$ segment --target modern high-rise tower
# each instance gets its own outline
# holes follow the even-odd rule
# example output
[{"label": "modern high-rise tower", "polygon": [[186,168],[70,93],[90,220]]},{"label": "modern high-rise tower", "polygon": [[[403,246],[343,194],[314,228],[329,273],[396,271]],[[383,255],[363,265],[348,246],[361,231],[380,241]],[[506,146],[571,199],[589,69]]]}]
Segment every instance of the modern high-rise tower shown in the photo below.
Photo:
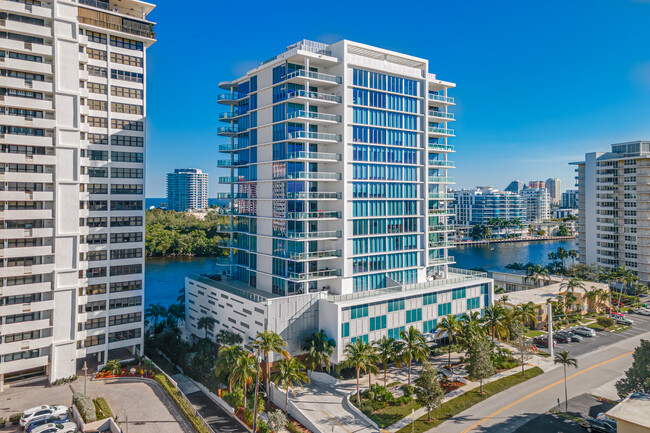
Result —
[{"label": "modern high-rise tower", "polygon": [[560,204],[562,198],[561,189],[561,180],[558,178],[550,178],[545,181],[546,189],[548,190],[551,202],[555,204]]},{"label": "modern high-rise tower", "polygon": [[86,360],[91,369],[111,359],[129,357],[142,351],[144,239],[144,211],[145,79],[146,49],[154,42],[153,23],[146,18],[155,5],[135,0],[13,0],[0,0],[0,69],[2,76],[0,92],[0,243],[0,386],[43,374],[51,380],[74,375]]},{"label": "modern high-rise tower", "polygon": [[181,212],[193,209],[205,209],[208,205],[208,173],[203,173],[201,169],[177,169],[172,173],[167,173],[167,205],[169,210]]},{"label": "modern high-rise tower", "polygon": [[302,40],[235,80],[219,83],[228,92],[219,96],[219,102],[231,108],[219,117],[228,124],[217,132],[230,140],[219,149],[229,157],[217,164],[232,171],[219,182],[231,185],[231,191],[220,196],[232,199],[230,238],[223,246],[232,252],[227,272],[215,278],[189,278],[186,285],[189,329],[196,332],[196,321],[205,314],[216,318],[216,330],[228,329],[253,339],[257,331],[268,329],[281,333],[293,351],[300,351],[302,338],[317,329],[324,329],[338,341],[335,359],[340,359],[346,343],[356,339],[373,340],[383,335],[398,336],[400,330],[413,325],[425,333],[432,332],[439,316],[481,309],[491,302],[492,285],[485,275],[449,268],[454,261],[448,250],[452,247],[448,185],[454,182],[448,171],[453,168],[450,124],[455,118],[449,110],[455,103],[447,92],[455,86],[428,72],[428,60],[345,40],[330,45]]}]

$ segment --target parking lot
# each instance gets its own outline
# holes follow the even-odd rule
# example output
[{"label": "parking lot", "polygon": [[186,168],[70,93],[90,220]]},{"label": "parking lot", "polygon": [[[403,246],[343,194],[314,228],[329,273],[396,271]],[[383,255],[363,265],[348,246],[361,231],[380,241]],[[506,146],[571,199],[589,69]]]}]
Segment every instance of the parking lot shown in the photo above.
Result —
[{"label": "parking lot", "polygon": [[[629,328],[617,333],[606,331],[602,331],[596,330],[596,337],[583,337],[582,342],[558,343],[555,349],[556,352],[566,350],[570,352],[572,356],[581,356],[601,347],[609,345],[621,340],[628,338],[650,331],[650,317],[633,314],[628,314],[626,317],[633,320],[634,324]],[[539,347],[539,351],[547,351],[546,348]]]}]

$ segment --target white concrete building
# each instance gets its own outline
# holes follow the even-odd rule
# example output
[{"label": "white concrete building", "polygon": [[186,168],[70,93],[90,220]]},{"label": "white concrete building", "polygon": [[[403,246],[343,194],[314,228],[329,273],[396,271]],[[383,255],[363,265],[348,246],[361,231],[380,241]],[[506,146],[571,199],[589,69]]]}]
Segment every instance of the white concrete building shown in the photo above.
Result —
[{"label": "white concrete building", "polygon": [[584,161],[573,163],[577,168],[577,185],[579,189],[579,218],[578,222],[580,263],[594,264],[607,269],[615,269],[624,265],[630,270],[636,273],[643,283],[650,283],[650,227],[648,223],[650,216],[650,141],[636,141],[627,143],[613,144],[611,152],[586,153]]},{"label": "white concrete building", "polygon": [[109,359],[127,356],[142,349],[142,314],[144,251],[144,187],[145,51],[154,42],[153,23],[145,18],[155,6],[136,0],[77,0],[0,0],[0,223],[0,264],[0,389],[19,380],[44,375],[53,380],[74,375],[86,359],[91,369]]},{"label": "white concrete building", "polygon": [[487,225],[491,219],[499,218],[511,221],[518,219],[522,222],[526,220],[526,211],[523,200],[519,194],[514,193],[507,191],[500,191],[490,186],[480,186],[471,190],[467,189],[451,191],[455,198],[451,204],[453,215],[452,219],[456,226],[483,225]]},{"label": "white concrete building", "polygon": [[302,40],[241,77],[220,84],[228,93],[219,96],[219,102],[232,108],[219,116],[229,125],[219,129],[219,134],[231,139],[219,149],[230,156],[218,165],[231,168],[230,175],[219,178],[221,183],[231,184],[231,191],[221,196],[232,199],[231,238],[224,246],[232,252],[223,281],[187,279],[187,327],[196,334],[196,322],[202,315],[211,314],[218,320],[216,331],[227,328],[253,338],[257,330],[272,329],[282,334],[296,352],[307,335],[321,328],[338,341],[338,360],[346,343],[358,338],[373,340],[381,334],[394,335],[412,324],[425,332],[432,332],[438,316],[480,309],[491,302],[491,281],[482,275],[447,268],[454,261],[447,251],[452,247],[449,202],[453,197],[446,189],[453,181],[448,172],[453,167],[450,123],[455,119],[449,109],[455,102],[447,93],[454,85],[428,72],[428,60],[345,40],[330,45]]},{"label": "white concrete building", "polygon": [[520,193],[526,208],[526,218],[529,223],[539,223],[550,219],[551,214],[550,209],[550,197],[548,191],[544,188],[526,188]]},{"label": "white concrete building", "polygon": [[189,210],[200,210],[208,207],[208,174],[199,169],[175,169],[174,173],[167,173],[167,208],[174,211],[181,212]]},{"label": "white concrete building", "polygon": [[561,201],[562,196],[561,189],[561,180],[558,178],[550,178],[546,180],[545,185],[549,193],[550,200],[552,204],[559,205]]}]

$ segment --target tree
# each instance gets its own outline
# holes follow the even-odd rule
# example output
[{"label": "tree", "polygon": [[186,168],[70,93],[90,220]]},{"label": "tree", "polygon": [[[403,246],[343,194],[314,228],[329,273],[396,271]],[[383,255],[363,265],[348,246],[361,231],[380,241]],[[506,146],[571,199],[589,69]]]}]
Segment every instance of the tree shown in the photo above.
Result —
[{"label": "tree", "polygon": [[475,379],[479,379],[480,385],[480,393],[483,394],[483,380],[495,374],[496,370],[491,358],[491,349],[490,344],[486,338],[477,338],[472,344],[469,351],[469,360],[467,368],[468,373]]},{"label": "tree", "polygon": [[633,356],[633,362],[631,367],[625,372],[625,376],[615,384],[619,397],[624,398],[634,392],[638,392],[650,394],[650,370],[648,367],[650,364],[650,341],[646,340],[641,340],[640,345],[635,350]]},{"label": "tree", "polygon": [[322,329],[314,333],[303,346],[303,350],[307,351],[307,355],[306,359],[307,365],[312,371],[318,366],[322,372],[323,363],[327,366],[327,370],[329,373],[330,363],[330,358],[336,346],[336,342],[332,339],[328,337],[327,333]]},{"label": "tree", "polygon": [[286,426],[287,420],[287,416],[280,410],[275,410],[268,413],[268,424],[271,429],[274,433],[278,433]]},{"label": "tree", "polygon": [[[344,351],[346,358],[344,363],[347,367],[354,368],[356,372],[357,382],[356,381],[357,393],[357,403],[360,404],[360,371],[362,370],[370,375],[373,372],[378,372],[378,367],[374,364],[379,361],[373,347],[359,338],[358,338],[352,343],[347,344]],[[369,389],[370,387],[370,376],[369,378]]]},{"label": "tree", "polygon": [[463,347],[468,349],[474,340],[476,338],[484,333],[484,329],[481,325],[482,322],[480,313],[476,312],[471,312],[470,314],[464,313],[461,319],[461,324],[458,336],[458,340]]},{"label": "tree", "polygon": [[[224,373],[229,373],[236,360],[243,354],[243,350],[240,346],[234,345],[229,346],[221,346],[219,349],[215,365],[215,374],[218,376]],[[228,374],[228,382],[229,392],[232,392],[233,382],[232,377]]]},{"label": "tree", "polygon": [[270,358],[270,353],[275,352],[286,358],[290,356],[288,351],[286,350],[287,344],[280,335],[272,331],[265,331],[261,333],[258,331],[256,339],[253,343],[253,347],[259,349],[264,355],[265,370],[264,379],[265,387],[267,394],[267,403],[270,398],[270,394],[268,390],[268,381],[270,377],[270,366],[269,362]]},{"label": "tree", "polygon": [[570,235],[568,228],[563,224],[561,224],[558,229],[557,234],[557,235],[562,237],[566,237]]},{"label": "tree", "polygon": [[200,317],[197,323],[197,327],[200,331],[200,329],[204,329],[205,331],[205,337],[203,338],[207,339],[208,337],[208,331],[213,331],[214,327],[215,319],[211,317],[207,316]]},{"label": "tree", "polygon": [[158,325],[158,319],[166,315],[167,311],[160,303],[156,303],[158,304],[153,304],[148,307],[145,311],[145,317],[153,318],[154,322],[154,333],[156,332]]},{"label": "tree", "polygon": [[499,305],[493,305],[485,308],[484,312],[483,321],[487,324],[490,331],[490,334],[493,340],[502,332],[503,328],[503,307]]},{"label": "tree", "polygon": [[178,326],[178,321],[185,321],[185,311],[183,306],[179,304],[171,304],[167,309],[166,313],[167,323],[169,327],[174,327]]},{"label": "tree", "polygon": [[537,321],[537,308],[532,301],[518,306],[517,305],[515,312],[517,317],[522,325],[534,325]]},{"label": "tree", "polygon": [[525,364],[530,356],[530,352],[532,348],[532,344],[530,339],[526,336],[524,326],[519,324],[518,326],[519,328],[516,333],[517,337],[514,339],[513,344],[517,349],[518,354],[520,363],[522,368],[522,376],[525,376]]},{"label": "tree", "polygon": [[451,352],[452,344],[454,340],[456,335],[460,329],[460,322],[456,316],[450,315],[446,315],[438,325],[438,329],[442,331],[447,333],[448,338],[449,342],[448,347],[448,366],[450,370],[452,369],[451,362]]},{"label": "tree", "polygon": [[411,366],[413,360],[419,360],[423,361],[427,359],[429,354],[429,350],[424,336],[415,328],[412,325],[407,331],[403,329],[400,333],[400,337],[403,342],[401,353],[403,361],[407,364],[408,372],[408,385],[411,385]]},{"label": "tree", "polygon": [[378,357],[381,362],[383,367],[384,383],[384,387],[386,387],[387,381],[387,372],[388,362],[394,357],[395,340],[384,335],[380,340],[373,342],[376,347]]},{"label": "tree", "polygon": [[424,362],[419,377],[414,381],[416,386],[415,392],[417,404],[427,408],[428,419],[429,423],[431,420],[431,412],[441,405],[441,403],[444,396],[444,391],[441,386],[439,378],[435,368],[428,362]]},{"label": "tree", "polygon": [[574,249],[571,249],[569,252],[569,256],[572,260],[572,267],[575,267],[575,261],[579,256],[578,252]]},{"label": "tree", "polygon": [[234,345],[241,344],[243,340],[241,336],[237,333],[230,331],[222,329],[218,333],[215,337],[215,342],[220,345]]},{"label": "tree", "polygon": [[288,399],[289,391],[291,390],[295,396],[295,386],[298,385],[303,389],[303,383],[310,383],[310,380],[305,369],[305,366],[296,358],[290,357],[290,358],[279,361],[277,365],[277,370],[271,374],[271,379],[276,385],[285,387],[285,414],[288,413]]},{"label": "tree", "polygon": [[580,289],[586,292],[584,283],[577,278],[574,277],[569,280],[565,279],[560,283],[560,289],[565,291],[573,295],[575,293],[576,289]]},{"label": "tree", "polygon": [[571,366],[577,368],[578,368],[578,364],[577,359],[571,358],[568,351],[565,350],[556,354],[554,360],[554,364],[562,364],[564,371],[565,405],[565,410],[568,414],[568,402],[567,379],[566,370],[567,366]]},{"label": "tree", "polygon": [[530,264],[527,268],[527,274],[524,281],[532,281],[534,286],[537,287],[539,282],[550,281],[550,277],[548,269],[543,268],[538,264],[533,266]]},{"label": "tree", "polygon": [[248,352],[242,352],[231,367],[232,369],[228,379],[235,384],[239,384],[243,388],[244,396],[244,409],[247,409],[247,386],[251,384],[256,373],[257,362],[255,356]]},{"label": "tree", "polygon": [[615,322],[611,317],[600,317],[598,318],[597,319],[597,324],[601,326],[606,330],[611,327],[614,326]]}]

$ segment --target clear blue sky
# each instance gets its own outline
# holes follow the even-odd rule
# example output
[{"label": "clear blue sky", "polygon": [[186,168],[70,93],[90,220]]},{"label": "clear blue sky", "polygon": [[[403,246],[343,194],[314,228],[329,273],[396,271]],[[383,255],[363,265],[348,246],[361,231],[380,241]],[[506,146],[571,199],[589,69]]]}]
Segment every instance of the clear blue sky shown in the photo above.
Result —
[{"label": "clear blue sky", "polygon": [[227,171],[216,167],[216,159],[225,158],[216,148],[227,139],[216,136],[217,116],[225,108],[216,103],[219,81],[233,79],[302,38],[331,43],[344,38],[429,59],[431,71],[441,79],[458,83],[452,94],[458,103],[453,109],[458,120],[453,124],[457,137],[451,140],[457,151],[453,156],[458,168],[452,171],[459,187],[490,185],[503,189],[511,179],[531,180],[561,177],[564,189],[572,188],[574,172],[566,163],[582,158],[585,152],[608,150],[611,143],[650,138],[650,0],[632,0],[462,1],[339,1],[287,3],[253,1],[161,0],[150,18],[156,22],[157,41],[148,52],[148,108],[147,197],[165,197],[165,173],[181,167],[199,167],[210,174],[210,196],[223,189],[215,180]]}]

